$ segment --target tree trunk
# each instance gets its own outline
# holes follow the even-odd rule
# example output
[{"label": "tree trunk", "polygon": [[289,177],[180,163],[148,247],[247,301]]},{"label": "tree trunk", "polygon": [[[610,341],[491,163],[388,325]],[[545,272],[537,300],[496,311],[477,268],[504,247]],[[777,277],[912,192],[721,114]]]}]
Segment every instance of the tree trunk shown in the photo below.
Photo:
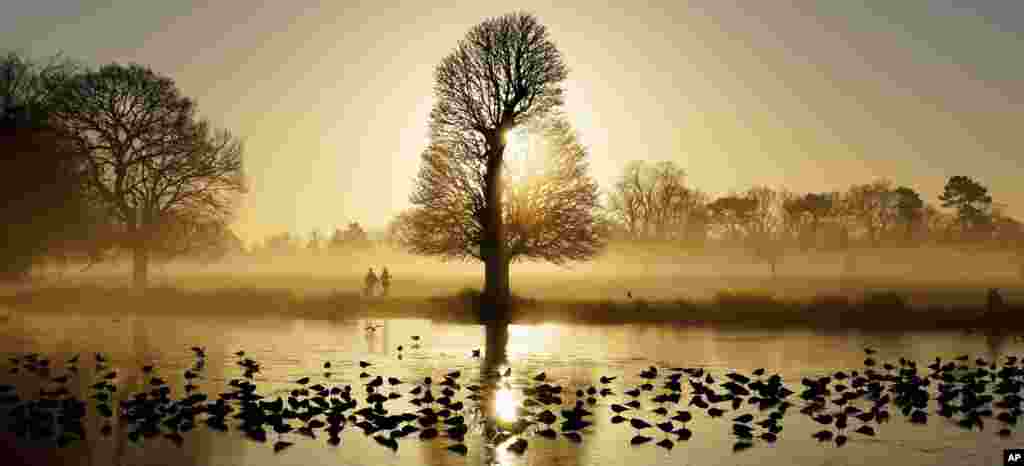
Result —
[{"label": "tree trunk", "polygon": [[133,249],[133,283],[136,288],[142,290],[146,289],[148,285],[149,250],[142,244],[136,244]]},{"label": "tree trunk", "polygon": [[[485,262],[485,279],[483,307],[481,311],[483,320],[506,323],[509,319],[509,294],[508,265],[503,222],[501,179],[502,158],[504,144],[496,143],[492,145],[492,152],[488,156],[486,180],[487,227],[484,232],[484,240],[482,246]],[[495,139],[500,141],[500,134]]]},{"label": "tree trunk", "polygon": [[149,255],[150,255],[148,238],[149,226],[149,216],[142,212],[138,217],[138,224],[134,227],[132,248],[133,250],[133,284],[136,289],[141,290],[145,290],[148,286]]}]

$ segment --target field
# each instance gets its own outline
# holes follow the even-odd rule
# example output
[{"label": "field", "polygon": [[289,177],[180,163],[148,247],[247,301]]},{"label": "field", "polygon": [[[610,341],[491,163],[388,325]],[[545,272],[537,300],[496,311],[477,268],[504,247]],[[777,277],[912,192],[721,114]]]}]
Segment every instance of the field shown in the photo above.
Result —
[{"label": "field", "polygon": [[[837,269],[838,256],[824,254],[786,257],[773,278],[764,264],[752,263],[740,253],[688,254],[680,251],[617,250],[596,261],[567,269],[549,265],[517,264],[512,267],[512,288],[517,298],[514,319],[521,322],[556,320],[597,323],[654,322],[677,325],[736,325],[766,327],[799,326],[861,328],[917,329],[978,327],[1024,329],[1024,288],[1007,254],[944,250],[890,250],[858,253],[858,269],[842,275]],[[215,265],[171,264],[153,267],[153,288],[142,297],[128,290],[130,271],[126,264],[105,264],[85,273],[69,272],[56,279],[53,273],[39,286],[0,298],[9,308],[40,311],[73,310],[81,312],[149,312],[247,314],[273,313],[314,318],[417,317],[454,321],[475,321],[478,292],[482,284],[482,266],[472,263],[446,263],[381,251],[360,256],[248,259]],[[366,268],[387,264],[395,277],[390,297],[365,298],[359,295]],[[979,320],[985,308],[987,288],[998,287],[1008,304],[1004,312]]]}]

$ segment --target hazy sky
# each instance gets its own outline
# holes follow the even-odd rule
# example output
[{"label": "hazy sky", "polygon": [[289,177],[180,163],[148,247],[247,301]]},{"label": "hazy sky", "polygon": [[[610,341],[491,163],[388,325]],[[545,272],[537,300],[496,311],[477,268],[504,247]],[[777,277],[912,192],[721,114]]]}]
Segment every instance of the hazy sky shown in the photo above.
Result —
[{"label": "hazy sky", "polygon": [[948,176],[962,174],[977,178],[1018,217],[1024,217],[1024,153],[1020,145],[1024,110],[1024,0],[730,1],[724,0],[604,3],[592,0],[495,2],[467,1],[316,1],[15,0],[4,3],[0,20],[0,45],[43,58],[59,51],[90,63],[139,62],[175,79],[184,94],[198,99],[200,113],[245,139],[251,190],[237,218],[238,231],[248,241],[279,231],[328,230],[354,219],[377,229],[406,206],[425,140],[435,67],[472,25],[515,8],[534,12],[547,27],[570,67],[566,107],[591,154],[593,175],[605,187],[630,159],[675,160],[687,170],[692,184],[715,195],[761,183],[801,191],[835,190],[882,175],[919,190],[933,203]]}]

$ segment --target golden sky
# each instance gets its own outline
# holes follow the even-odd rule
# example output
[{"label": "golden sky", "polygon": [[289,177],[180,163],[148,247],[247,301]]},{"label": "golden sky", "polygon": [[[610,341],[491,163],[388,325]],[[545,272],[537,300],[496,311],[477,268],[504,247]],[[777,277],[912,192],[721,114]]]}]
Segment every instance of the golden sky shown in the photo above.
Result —
[{"label": "golden sky", "polygon": [[139,62],[175,79],[184,94],[198,99],[200,113],[244,139],[251,190],[238,214],[237,230],[248,242],[278,231],[328,230],[354,220],[376,230],[406,206],[424,143],[435,67],[474,23],[516,9],[534,12],[546,26],[570,67],[566,109],[590,151],[592,173],[604,188],[630,159],[675,160],[687,170],[692,184],[715,195],[761,183],[801,191],[835,190],[882,175],[919,190],[933,203],[948,176],[966,174],[982,182],[1019,217],[1024,217],[1024,158],[1019,137],[1024,99],[1024,1],[732,1],[722,0],[606,3],[588,0],[498,2],[464,1],[280,1],[34,0],[4,6],[0,21],[5,46],[43,58],[59,51],[90,63]]}]

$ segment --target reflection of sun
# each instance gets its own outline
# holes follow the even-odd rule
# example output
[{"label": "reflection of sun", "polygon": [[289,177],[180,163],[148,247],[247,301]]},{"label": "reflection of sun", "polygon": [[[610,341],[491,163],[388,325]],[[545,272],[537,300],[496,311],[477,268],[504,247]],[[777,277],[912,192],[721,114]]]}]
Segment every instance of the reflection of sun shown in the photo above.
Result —
[{"label": "reflection of sun", "polygon": [[559,339],[563,336],[560,328],[556,324],[528,325],[509,325],[509,342],[507,348],[508,353],[512,355],[550,353],[554,353],[560,347],[560,343]]},{"label": "reflection of sun", "polygon": [[511,390],[502,388],[495,393],[495,408],[497,417],[504,422],[516,422],[518,402],[515,395]]}]

